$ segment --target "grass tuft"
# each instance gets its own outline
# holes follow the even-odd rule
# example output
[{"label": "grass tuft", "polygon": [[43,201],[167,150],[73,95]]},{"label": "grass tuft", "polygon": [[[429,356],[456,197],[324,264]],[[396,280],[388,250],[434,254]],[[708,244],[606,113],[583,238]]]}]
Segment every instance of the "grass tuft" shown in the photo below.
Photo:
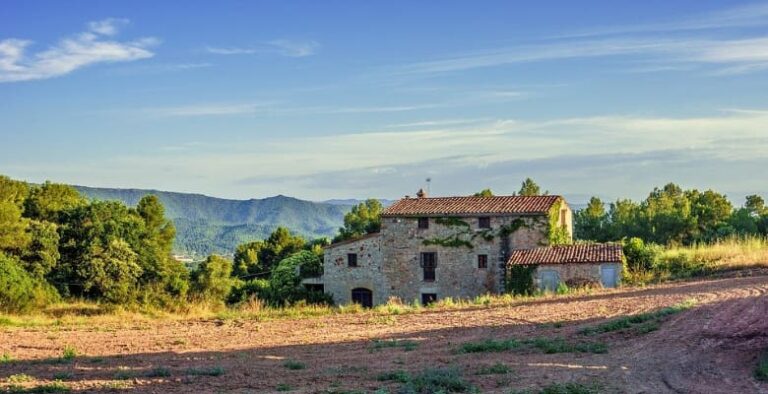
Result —
[{"label": "grass tuft", "polygon": [[498,340],[489,339],[479,342],[467,342],[461,345],[459,352],[462,353],[472,353],[495,352],[501,352],[520,348],[523,344],[521,342],[514,339],[504,340]]},{"label": "grass tuft", "polygon": [[418,346],[418,342],[403,340],[398,340],[395,339],[391,340],[374,340],[370,351],[377,351],[386,348],[401,348],[406,352],[415,350]]},{"label": "grass tuft", "polygon": [[190,368],[185,371],[185,374],[191,376],[222,376],[225,372],[224,368],[220,367],[205,367],[203,368]]},{"label": "grass tuft", "polygon": [[583,328],[578,332],[583,335],[591,335],[632,329],[636,334],[644,334],[658,329],[661,321],[666,317],[689,309],[695,305],[695,300],[691,299],[670,307],[663,308],[656,311],[623,317],[593,326]]},{"label": "grass tuft", "polygon": [[304,363],[293,360],[288,360],[283,363],[284,367],[290,370],[302,370],[306,368],[306,366]]},{"label": "grass tuft", "polygon": [[511,372],[511,368],[506,365],[502,363],[496,363],[496,364],[480,368],[476,373],[476,375],[505,374]]},{"label": "grass tuft", "polygon": [[768,382],[768,353],[765,353],[759,360],[754,372],[754,376],[758,381]]}]

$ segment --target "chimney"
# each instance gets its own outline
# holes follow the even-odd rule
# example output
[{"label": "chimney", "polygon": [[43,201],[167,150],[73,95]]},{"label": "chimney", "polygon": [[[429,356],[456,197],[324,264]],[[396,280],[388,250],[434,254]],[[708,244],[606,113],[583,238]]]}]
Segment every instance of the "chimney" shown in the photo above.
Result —
[{"label": "chimney", "polygon": [[419,189],[419,190],[416,195],[419,198],[423,198],[427,197],[427,193],[422,189]]}]

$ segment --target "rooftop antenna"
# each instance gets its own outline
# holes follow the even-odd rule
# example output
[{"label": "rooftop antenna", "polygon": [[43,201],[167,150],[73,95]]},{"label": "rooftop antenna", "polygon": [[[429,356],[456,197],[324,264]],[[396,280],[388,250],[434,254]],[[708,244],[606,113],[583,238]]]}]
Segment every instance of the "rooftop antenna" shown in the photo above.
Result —
[{"label": "rooftop antenna", "polygon": [[427,193],[430,197],[431,195],[431,177],[427,177],[426,179],[427,187]]}]

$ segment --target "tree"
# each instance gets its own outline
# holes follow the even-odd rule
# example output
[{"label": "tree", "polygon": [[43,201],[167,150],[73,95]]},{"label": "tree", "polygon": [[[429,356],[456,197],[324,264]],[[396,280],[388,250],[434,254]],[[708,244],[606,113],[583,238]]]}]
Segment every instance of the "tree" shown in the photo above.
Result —
[{"label": "tree", "polygon": [[383,208],[380,202],[375,199],[369,199],[353,207],[344,217],[344,227],[339,229],[339,233],[334,240],[335,242],[360,237],[367,234],[379,232],[381,227],[381,213]]},{"label": "tree", "polygon": [[761,196],[757,195],[750,195],[746,197],[746,201],[744,205],[744,209],[745,207],[751,215],[756,216],[764,216],[768,214],[768,209],[766,209],[764,200]]},{"label": "tree", "polygon": [[57,223],[59,222],[61,213],[70,210],[87,205],[87,200],[74,188],[68,185],[58,184],[47,181],[42,185],[31,189],[29,195],[24,204],[25,208],[24,215],[32,219]]},{"label": "tree", "polygon": [[655,188],[641,205],[641,223],[645,224],[643,238],[654,243],[666,243],[679,244],[692,240],[690,236],[697,227],[697,219],[692,213],[691,202],[679,186],[670,182],[662,188]]},{"label": "tree", "polygon": [[172,222],[165,218],[164,207],[158,197],[153,195],[147,195],[140,200],[136,208],[136,213],[143,222],[142,234],[138,244],[134,244],[134,249],[138,254],[139,263],[143,269],[144,274],[141,281],[146,284],[153,283],[162,287],[164,292],[168,292],[174,295],[184,296],[188,288],[186,269],[171,256],[176,231]]},{"label": "tree", "polygon": [[[530,178],[526,178],[522,183],[518,194],[522,196],[533,196],[542,195],[541,190],[539,185]],[[542,194],[547,194],[546,192]]]},{"label": "tree", "polygon": [[23,204],[27,194],[28,189],[25,183],[12,180],[4,176],[0,176],[0,252],[4,252],[15,255],[20,255],[30,241],[29,235],[27,229],[29,222],[26,218],[22,218]]},{"label": "tree", "polygon": [[608,240],[618,240],[626,237],[637,236],[641,235],[640,225],[638,223],[640,215],[640,206],[631,200],[627,199],[619,199],[610,205],[608,216]]},{"label": "tree", "polygon": [[42,280],[34,277],[24,270],[15,258],[0,253],[0,311],[5,312],[24,312],[57,300],[58,296],[54,289]]},{"label": "tree", "polygon": [[303,277],[302,273],[315,272],[322,263],[315,254],[309,251],[301,251],[281,261],[275,268],[269,282],[271,303],[275,305],[280,305],[291,304],[303,298],[305,294],[304,288],[300,284]]},{"label": "tree", "polygon": [[60,259],[59,244],[60,237],[58,233],[58,226],[53,223],[32,220],[28,229],[31,241],[21,254],[21,263],[27,271],[39,278],[43,278],[54,269]]},{"label": "tree", "polygon": [[143,271],[137,262],[137,254],[133,251],[128,243],[119,239],[111,240],[105,247],[98,244],[92,244],[86,258],[88,263],[77,266],[77,275],[81,280],[84,294],[93,298],[101,299],[114,303],[126,303],[131,301],[136,297],[138,288],[138,279]]},{"label": "tree", "polygon": [[574,215],[574,225],[577,238],[585,240],[606,241],[609,237],[607,233],[607,226],[608,214],[606,213],[604,203],[597,197],[592,197],[589,202],[588,206],[584,209],[577,211]]},{"label": "tree", "polygon": [[258,240],[239,245],[234,254],[234,264],[233,275],[239,277],[249,276],[258,274],[260,269],[259,262],[259,257],[262,251],[265,247],[265,242],[261,240]]},{"label": "tree", "polygon": [[491,189],[487,188],[478,192],[473,195],[475,197],[493,197],[494,195]]},{"label": "tree", "polygon": [[691,216],[695,218],[698,230],[688,235],[689,240],[704,240],[708,241],[717,237],[722,232],[727,231],[728,221],[733,212],[733,207],[725,195],[716,192],[712,190],[708,190],[702,193],[695,189],[684,192],[690,202],[691,210]]},{"label": "tree", "polygon": [[193,275],[194,291],[204,300],[218,302],[223,302],[228,296],[232,290],[233,286],[237,283],[236,279],[231,278],[232,268],[232,264],[229,260],[217,255],[211,255],[203,262],[198,267]]}]

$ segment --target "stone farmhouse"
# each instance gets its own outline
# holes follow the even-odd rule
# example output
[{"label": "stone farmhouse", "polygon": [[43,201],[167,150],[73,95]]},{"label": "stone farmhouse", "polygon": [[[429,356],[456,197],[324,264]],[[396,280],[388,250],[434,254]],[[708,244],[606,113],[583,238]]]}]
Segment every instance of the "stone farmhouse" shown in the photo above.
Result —
[{"label": "stone farmhouse", "polygon": [[330,245],[324,251],[324,275],[308,285],[321,286],[338,304],[359,303],[367,307],[388,302],[389,297],[397,297],[407,302],[417,300],[425,304],[444,298],[471,298],[489,293],[496,294],[505,292],[505,284],[514,266],[528,266],[533,268],[534,285],[542,289],[555,290],[559,283],[600,283],[608,288],[619,285],[621,270],[621,248],[613,245],[549,245],[570,243],[573,230],[571,209],[562,196],[427,197],[421,190],[416,198],[405,197],[383,210],[380,232]]}]

